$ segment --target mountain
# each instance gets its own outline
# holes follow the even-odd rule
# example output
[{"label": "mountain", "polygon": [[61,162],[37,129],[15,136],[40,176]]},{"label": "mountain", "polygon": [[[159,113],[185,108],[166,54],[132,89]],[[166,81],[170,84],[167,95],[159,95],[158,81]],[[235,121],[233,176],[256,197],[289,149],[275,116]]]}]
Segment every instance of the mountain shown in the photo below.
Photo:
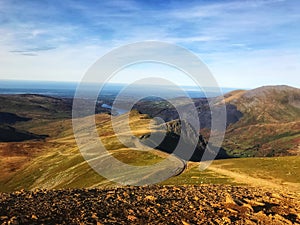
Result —
[{"label": "mountain", "polygon": [[275,123],[293,122],[300,119],[300,91],[299,89],[287,86],[266,86],[247,91],[240,91],[232,92],[224,96],[226,103],[235,105],[239,111],[243,112],[243,116],[237,124],[237,126],[254,124]]},{"label": "mountain", "polygon": [[[35,94],[22,94],[18,95],[14,95],[0,95],[0,103],[1,101],[0,110],[0,123],[7,123],[11,120],[15,120],[15,122],[21,122],[25,120],[49,120],[70,119],[72,116],[72,110],[73,98],[63,98],[47,96]],[[101,104],[96,104],[95,113],[110,113],[109,109],[101,107]],[[82,102],[83,108],[86,101],[88,100],[83,100]]]},{"label": "mountain", "polygon": [[[82,156],[75,141],[72,125],[71,113],[72,99],[64,99],[35,95],[0,95],[1,102],[0,111],[3,118],[0,125],[1,133],[12,138],[19,138],[20,136],[24,139],[0,140],[0,168],[2,172],[0,178],[0,191],[8,191],[20,189],[49,188],[93,187],[106,186],[116,186],[117,184],[104,178],[94,171]],[[298,89],[285,86],[270,86],[247,91],[239,90],[226,94],[224,98],[227,110],[227,115],[230,119],[227,123],[226,135],[218,158],[258,156],[276,156],[299,155],[300,136],[299,107],[300,94]],[[180,136],[184,136],[184,141],[188,142],[188,137],[198,134],[198,142],[192,160],[196,161],[200,159],[207,144],[210,121],[208,102],[213,102],[215,107],[219,107],[221,99],[214,98],[210,99],[193,99],[199,113],[202,126],[200,134],[184,121],[179,120],[176,113],[169,103],[162,100],[142,101],[135,105],[136,110],[131,111],[129,115],[129,126],[132,130],[131,133],[125,129],[127,114],[112,117],[118,131],[122,131],[120,136],[116,136],[111,121],[111,117],[106,109],[95,116],[97,131],[104,145],[115,158],[127,164],[138,166],[153,165],[161,162],[168,157],[178,142]],[[185,170],[185,166],[182,160],[178,160],[178,156],[184,159],[184,151],[172,157],[166,163],[160,165],[159,172],[169,170],[171,176],[182,174],[178,176],[170,178],[171,182],[196,183],[197,179],[192,177],[203,177],[198,170]],[[155,171],[148,171],[141,167],[138,172],[140,180],[145,181],[155,175]],[[166,137],[160,145],[151,138],[152,134],[161,134],[163,127],[166,131]],[[76,118],[80,123],[83,136],[89,137],[88,125],[84,123],[84,118]],[[125,178],[131,182],[136,172],[124,172],[116,180]],[[224,182],[224,178],[215,178],[210,173],[204,173],[207,180]],[[100,164],[108,166],[113,173],[117,172],[110,166],[110,160],[104,157]],[[158,121],[154,122],[152,118],[161,114],[166,122]],[[177,98],[179,106],[185,108],[185,100],[181,98]],[[159,150],[149,150],[146,145],[154,146]],[[92,143],[87,141],[84,146],[91,147]],[[147,114],[140,114],[142,110],[146,110]],[[181,126],[186,127],[181,134]],[[192,161],[186,166],[194,165]],[[118,172],[123,170],[117,167]],[[237,163],[240,161],[231,161]]]},{"label": "mountain", "polygon": [[19,95],[0,95],[0,103],[1,101],[0,111],[3,113],[12,113],[18,115],[16,116],[24,117],[28,119],[53,119],[66,118],[70,118],[71,115],[72,103],[71,99],[64,99],[47,96],[31,94],[23,94]]},{"label": "mountain", "polygon": [[[239,90],[233,91],[225,95],[223,100],[219,98],[203,99],[193,99],[195,105],[198,111],[199,120],[201,127],[201,134],[208,139],[209,137],[209,131],[211,124],[211,112],[209,103],[217,110],[222,100],[226,105],[227,126],[225,138],[222,147],[226,150],[227,154],[233,157],[266,156],[297,155],[300,154],[300,90],[289,86],[266,86],[247,91],[245,90]],[[178,119],[179,116],[175,109],[168,101],[164,100],[148,101],[144,100],[137,103],[134,108],[141,113],[146,113],[152,117],[160,117],[167,122]],[[185,108],[185,100],[181,98],[171,100],[183,105],[181,107]]]},{"label": "mountain", "polygon": [[225,100],[226,104],[231,104],[236,106],[243,115],[236,123],[230,125],[227,130],[225,140],[223,146],[230,154],[237,156],[270,156],[293,155],[300,155],[300,89],[287,86],[267,86],[247,91],[236,91],[225,95]]},{"label": "mountain", "polygon": [[[158,117],[162,118],[166,122],[174,120],[179,119],[179,115],[176,108],[167,100],[142,100],[135,104],[133,108],[137,110],[143,114],[147,114],[153,118]],[[218,112],[218,108],[221,110],[218,100],[218,98],[212,98],[208,99],[204,98],[194,98],[193,101],[198,113],[199,120],[201,128],[211,128],[211,117],[210,102],[213,100],[216,114]],[[226,125],[228,126],[232,123],[236,122],[242,117],[242,113],[239,111],[235,105],[228,103],[226,105],[226,112],[227,120]],[[177,105],[175,106],[181,110],[187,110],[187,107],[189,107],[189,99],[183,98],[176,98],[172,99],[172,103]]]}]

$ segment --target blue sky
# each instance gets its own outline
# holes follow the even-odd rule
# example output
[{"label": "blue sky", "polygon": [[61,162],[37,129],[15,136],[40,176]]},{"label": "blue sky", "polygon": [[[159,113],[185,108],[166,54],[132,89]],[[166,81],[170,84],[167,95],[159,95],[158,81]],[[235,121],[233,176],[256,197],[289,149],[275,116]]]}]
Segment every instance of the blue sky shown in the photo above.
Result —
[{"label": "blue sky", "polygon": [[[31,0],[0,0],[0,79],[75,81],[79,81],[91,65],[104,54],[119,46],[139,41],[152,40],[163,41],[176,44],[192,51],[207,65],[220,85],[224,87],[249,88],[272,84],[284,84],[300,87],[300,1],[294,0],[210,1],[206,0],[190,1],[123,1],[119,0],[111,1]],[[117,82],[127,82],[134,72],[134,67],[129,74],[120,76]],[[185,85],[191,84],[183,77],[178,77],[178,83]],[[140,67],[134,76],[141,72]],[[171,80],[174,75],[168,75]]]}]

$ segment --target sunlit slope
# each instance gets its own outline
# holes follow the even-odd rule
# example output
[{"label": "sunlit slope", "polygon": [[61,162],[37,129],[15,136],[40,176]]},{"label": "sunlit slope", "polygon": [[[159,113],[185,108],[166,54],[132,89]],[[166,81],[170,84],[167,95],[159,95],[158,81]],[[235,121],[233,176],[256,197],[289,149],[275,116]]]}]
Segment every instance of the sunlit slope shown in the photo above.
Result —
[{"label": "sunlit slope", "polygon": [[[33,152],[37,152],[29,158],[24,157],[29,161],[22,161],[22,165],[9,173],[4,177],[2,177],[0,186],[2,191],[9,190],[13,190],[23,188],[29,189],[40,188],[56,188],[79,187],[87,187],[109,185],[114,185],[96,173],[83,158],[77,146],[74,138],[70,120],[64,120],[51,123],[34,128],[35,132],[42,131],[51,136],[45,141],[35,142],[11,143],[11,145],[18,145],[19,149],[27,145],[31,145]],[[100,114],[96,116],[97,130],[105,147],[110,150],[111,154],[116,158],[125,163],[138,166],[150,165],[161,161],[167,154],[147,151],[141,151],[135,148],[130,138],[124,138],[129,141],[123,145],[115,135],[110,123],[110,116],[106,114]],[[131,114],[129,124],[134,135],[138,136],[147,134],[151,131],[148,129],[150,121],[145,115],[141,115],[135,112]],[[117,126],[123,126],[124,115],[119,117],[115,117],[115,121]],[[2,167],[11,167],[10,161],[5,166],[5,162],[2,158]],[[17,157],[8,154],[6,159]],[[124,133],[120,135],[131,137],[130,134]],[[61,132],[57,132],[57,128],[61,128]],[[132,146],[131,150],[125,146]],[[8,146],[3,146],[3,148],[8,148]],[[129,178],[131,174],[127,174]],[[16,152],[17,155],[22,155]]]},{"label": "sunlit slope", "polygon": [[[109,181],[95,172],[83,158],[75,141],[72,125],[72,120],[64,116],[52,119],[45,114],[41,119],[37,110],[35,119],[19,122],[14,125],[19,129],[25,130],[36,135],[49,135],[45,140],[31,140],[20,142],[0,143],[0,168],[1,172],[0,181],[0,191],[10,191],[19,189],[85,187],[98,187],[116,185],[116,183]],[[206,171],[201,172],[195,167],[198,163],[189,163],[186,171],[180,175],[170,178],[162,183],[171,185],[184,184],[218,183],[256,185],[280,187],[284,186],[295,191],[299,184],[299,157],[277,157],[275,158],[240,159],[216,160]],[[274,117],[265,120],[265,122],[249,123],[253,120],[240,120],[240,125],[234,124],[228,128],[224,144],[232,154],[239,156],[243,155],[268,156],[294,154],[299,154],[299,141],[298,100],[298,91],[291,95],[274,92],[264,101],[270,102],[270,96],[282,96],[283,100],[278,97],[276,101],[283,102],[278,108],[277,115],[292,106],[294,110],[281,120],[274,121]],[[140,138],[148,136],[155,127],[155,123],[146,115],[142,115],[134,111],[130,114],[129,125],[131,132],[126,129],[126,115],[113,117],[116,130],[112,129],[111,118],[109,114],[96,114],[97,131],[104,145],[116,159],[131,165],[139,166],[141,180],[152,177],[151,171],[142,167],[146,165],[153,165],[163,161],[169,155],[159,151],[148,151],[140,142]],[[176,172],[180,165],[174,158],[159,166],[158,172],[162,174],[166,171]],[[229,96],[224,96],[227,101],[238,105],[245,102],[242,98],[246,92],[241,91]],[[136,176],[132,171],[119,171],[111,165],[112,171],[117,181],[123,176],[130,180]],[[82,121],[83,135],[89,136],[88,126]],[[21,116],[28,118],[33,115],[32,109],[28,109],[30,113],[25,110]],[[264,102],[256,105],[249,100],[248,107],[264,107]],[[100,162],[106,165],[110,164],[109,158],[103,158]],[[12,113],[17,113],[17,108],[6,107],[7,112],[10,108]],[[93,143],[87,142],[85,147],[91,148]],[[119,138],[115,136],[115,130],[119,131]],[[254,97],[252,102],[261,102]],[[288,107],[284,98],[288,98]],[[243,109],[239,105],[238,109],[242,111]],[[273,104],[264,108],[272,107]],[[123,144],[119,139],[124,140]],[[246,115],[246,111],[242,112]]]},{"label": "sunlit slope", "polygon": [[225,101],[232,104],[236,105],[238,109],[243,113],[243,116],[236,125],[247,125],[261,123],[286,123],[295,121],[300,120],[300,89],[295,88],[288,86],[282,85],[280,86],[265,86],[254,89],[247,91],[236,91],[225,95]]},{"label": "sunlit slope", "polygon": [[[16,167],[14,171],[8,171],[5,176],[1,178],[0,185],[1,191],[10,191],[19,189],[50,188],[96,187],[115,186],[117,184],[108,180],[96,173],[84,159],[79,151],[74,139],[72,126],[70,120],[65,120],[43,125],[36,130],[41,129],[48,132],[50,137],[44,142],[3,143],[1,147],[7,149],[6,156],[1,158],[2,161],[1,166],[5,170],[5,158],[10,166],[18,164],[22,164],[21,168]],[[186,171],[178,176],[172,177],[161,183],[164,184],[172,185],[187,184],[225,184],[259,186],[269,189],[277,189],[297,192],[299,189],[300,157],[292,157],[255,158],[251,159],[231,159],[214,161],[212,165],[205,171],[198,170],[198,163],[188,163],[188,167]],[[127,148],[117,139],[111,126],[110,116],[106,114],[98,114],[96,118],[97,130],[104,144],[107,148],[112,147],[111,152],[115,158],[129,164],[138,166],[151,165],[159,162],[168,155],[161,152],[155,152],[141,151],[135,148],[129,137],[127,145],[132,145],[131,149]],[[149,134],[151,121],[147,116],[132,112],[130,119],[130,126],[133,133],[138,137]],[[114,117],[116,126],[123,127],[126,114],[118,117]],[[55,127],[62,127],[63,131],[57,134]],[[129,179],[135,174],[126,174]],[[20,150],[21,149],[25,155],[21,155]],[[126,136],[131,136],[127,133],[122,134]],[[32,152],[31,157],[27,156]]]},{"label": "sunlit slope", "polygon": [[215,160],[205,171],[201,171],[199,168],[200,163],[189,163],[188,168],[185,172],[178,176],[170,178],[162,183],[163,184],[179,185],[190,184],[220,184],[243,185],[258,187],[269,190],[284,191],[300,196],[300,157],[296,156],[286,156],[284,157],[258,158],[242,158],[219,160]]},{"label": "sunlit slope", "polygon": [[[250,90],[236,90],[226,94],[223,98],[218,97],[207,100],[202,98],[193,99],[194,103],[197,108],[201,127],[201,134],[208,138],[210,133],[211,119],[211,111],[210,107],[219,107],[221,102],[226,104],[227,126],[225,138],[222,146],[230,156],[239,157],[263,157],[296,155],[300,155],[300,89],[295,88],[282,85],[284,86],[266,86]],[[178,118],[178,114],[168,101],[163,100],[149,101],[144,100],[135,105],[136,109],[143,113],[147,113],[152,117],[161,117],[166,121],[170,121]],[[184,99],[178,98],[175,100],[184,105]]]},{"label": "sunlit slope", "polygon": [[287,86],[267,86],[247,91],[237,91],[225,95],[225,101],[229,104],[235,105],[239,111],[241,111],[243,115],[238,122],[229,126],[227,130],[223,147],[232,155],[237,156],[275,156],[296,155],[300,155],[300,89],[294,88]]}]

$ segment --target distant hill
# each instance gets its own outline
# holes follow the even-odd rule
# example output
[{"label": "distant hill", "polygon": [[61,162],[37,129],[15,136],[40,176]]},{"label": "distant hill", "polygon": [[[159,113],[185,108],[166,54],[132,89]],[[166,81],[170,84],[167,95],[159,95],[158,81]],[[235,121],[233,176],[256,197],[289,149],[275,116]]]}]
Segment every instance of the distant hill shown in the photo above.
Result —
[{"label": "distant hill", "polygon": [[[267,86],[247,91],[243,90],[232,91],[224,96],[227,113],[227,130],[222,148],[226,149],[227,153],[233,157],[266,156],[296,155],[300,154],[300,89],[287,86]],[[135,109],[142,113],[146,113],[153,117],[160,117],[168,122],[179,118],[175,108],[171,104],[164,100],[158,101],[141,101],[135,105]],[[219,98],[205,99],[201,99],[194,99],[194,103],[198,110],[200,123],[202,128],[201,133],[208,138],[209,134],[207,133],[211,124],[211,113],[208,102],[213,102],[216,109],[221,101]],[[176,101],[181,102],[184,108],[184,99],[177,98]]]},{"label": "distant hill", "polygon": [[[147,114],[152,117],[158,117],[162,118],[165,122],[169,122],[173,120],[179,119],[179,116],[174,106],[166,100],[142,100],[135,104],[133,108],[137,110],[143,114]],[[193,100],[196,107],[198,111],[198,115],[201,128],[211,128],[211,113],[209,103],[210,100],[216,102],[215,106],[218,110],[218,98],[212,98],[208,99],[204,98],[195,98]],[[239,111],[235,105],[228,103],[226,104],[227,118],[227,126],[238,121],[242,117],[242,113]],[[186,110],[187,98],[177,98],[172,100],[177,106],[182,108],[182,110]]]},{"label": "distant hill", "polygon": [[[13,190],[24,188],[30,189],[37,188],[92,187],[97,186],[116,185],[99,175],[85,162],[76,144],[73,133],[71,115],[72,99],[64,99],[54,98],[38,95],[0,95],[1,104],[0,109],[3,118],[0,127],[0,169],[3,173],[0,177],[0,191]],[[247,91],[240,90],[225,94],[228,121],[226,134],[219,158],[261,156],[276,156],[299,155],[300,137],[299,89],[283,86],[270,86]],[[178,120],[178,115],[168,102],[157,99],[153,101],[142,101],[135,105],[135,109],[145,112],[149,115],[141,114],[134,110],[130,114],[130,126],[135,137],[126,131],[121,134],[125,141],[124,144],[116,137],[111,125],[109,110],[103,108],[103,113],[96,115],[96,122],[99,135],[104,144],[114,157],[128,164],[140,166],[155,164],[162,161],[168,154],[156,151],[144,151],[142,143],[146,144],[151,133],[158,132],[159,123],[150,129],[148,125],[154,122],[149,118],[161,115],[166,122],[167,132],[167,137],[158,148],[168,153],[172,152],[181,134],[182,121]],[[197,148],[192,159],[198,161],[201,157],[209,135],[207,131],[210,126],[210,113],[207,101],[213,101],[217,108],[221,100],[216,98],[208,99],[193,99],[200,116],[201,128]],[[126,115],[112,117],[117,125],[117,129],[124,129]],[[171,160],[169,166],[174,173],[182,168],[179,161]],[[195,133],[190,127],[183,135],[187,138]],[[185,101],[181,98],[176,98],[180,106],[185,108]],[[82,124],[82,130],[88,129]],[[142,175],[147,173],[141,169]],[[88,147],[92,144],[86,141]],[[84,135],[89,136],[88,130]],[[103,159],[103,163],[110,163]],[[184,173],[182,179],[186,179]],[[161,168],[162,172],[166,168]]]},{"label": "distant hill", "polygon": [[[57,121],[64,120],[72,118],[72,109],[73,99],[69,98],[63,98],[53,97],[35,94],[17,94],[13,95],[0,95],[0,125],[9,125],[14,128],[25,131],[41,135],[45,134],[43,130],[37,129],[42,124],[53,123],[51,122]],[[101,104],[97,104],[95,111],[97,113],[110,113],[110,109],[105,108],[101,107]],[[81,107],[84,107],[86,100],[84,100]]]},{"label": "distant hill", "polygon": [[226,104],[231,104],[236,106],[243,115],[240,120],[228,127],[225,140],[223,146],[232,154],[236,156],[271,156],[292,155],[296,155],[300,154],[300,89],[287,86],[267,86],[247,91],[237,91],[225,95]]},{"label": "distant hill", "polygon": [[[231,157],[268,156],[295,155],[300,154],[300,90],[289,86],[266,86],[251,90],[237,90],[229,93],[224,96],[227,112],[227,129],[224,141],[223,146],[227,153],[222,155],[226,156],[227,154]],[[27,95],[0,95],[1,104],[0,109],[0,124],[6,122],[5,124],[17,129],[37,135],[49,135],[39,128],[41,123],[46,124],[50,122],[71,119],[72,99],[62,99],[39,95]],[[155,99],[151,101],[147,100],[139,102],[133,107],[143,114],[147,114],[151,117],[161,117],[168,123],[177,124],[173,122],[179,119],[176,109],[167,101]],[[207,131],[210,127],[211,121],[210,109],[207,101],[213,101],[216,108],[221,101],[217,98],[206,99],[200,98],[196,98],[194,102],[199,114],[201,129],[201,133],[206,141],[209,135]],[[176,144],[176,134],[172,136],[172,140],[166,140],[160,147],[166,150],[166,146],[172,146],[173,140]],[[186,101],[182,98],[176,98],[175,101],[184,108]],[[58,131],[58,128],[53,128],[50,135],[61,135],[65,132]],[[109,113],[109,109],[98,106],[96,112],[100,113],[103,112]],[[200,144],[201,147],[206,144]],[[170,152],[169,148],[166,152]]]},{"label": "distant hill", "polygon": [[46,96],[41,95],[29,94],[22,94],[20,95],[0,95],[0,99],[1,103],[0,110],[2,112],[7,112],[17,114],[18,116],[25,117],[32,119],[39,118],[47,118],[51,119],[64,118],[71,117],[72,101],[68,99],[63,99]]},{"label": "distant hill", "polygon": [[[21,94],[19,95],[0,95],[0,101],[1,103],[0,108],[0,112],[5,113],[11,113],[15,114],[20,117],[25,117],[25,118],[34,120],[39,119],[53,120],[64,119],[68,119],[72,117],[72,110],[73,98],[63,98],[53,97],[35,94]],[[98,103],[95,110],[96,113],[109,113],[110,111],[109,109],[101,107]],[[88,100],[83,100],[83,107],[84,103]],[[0,115],[0,123],[1,121],[1,113]],[[6,118],[6,122],[8,121]]]},{"label": "distant hill", "polygon": [[243,124],[246,125],[261,123],[271,123],[292,122],[296,121],[300,119],[300,89],[295,88],[287,86],[265,86],[259,88],[247,91],[243,91],[233,92],[228,94],[224,96],[227,104],[232,104],[236,106],[238,110],[242,112],[243,116],[239,122],[238,121],[239,126]]},{"label": "distant hill", "polygon": [[28,94],[22,94],[20,95],[0,95],[0,132],[1,130],[0,139],[1,142],[17,142],[34,139],[39,140],[44,139],[49,135],[45,134],[45,130],[31,131],[36,127],[43,123],[51,122],[57,120],[71,118],[71,113],[72,101],[68,99],[63,99],[40,95]]}]

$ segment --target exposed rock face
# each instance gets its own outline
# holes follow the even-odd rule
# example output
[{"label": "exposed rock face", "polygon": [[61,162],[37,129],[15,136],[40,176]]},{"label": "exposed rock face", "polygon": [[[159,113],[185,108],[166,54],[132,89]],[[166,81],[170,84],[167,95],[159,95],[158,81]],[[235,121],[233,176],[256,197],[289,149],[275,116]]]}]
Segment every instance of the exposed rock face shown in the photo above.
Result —
[{"label": "exposed rock face", "polygon": [[[196,131],[192,125],[187,122],[183,120],[183,121],[177,119],[166,123],[167,134],[165,140],[157,147],[165,151],[171,151],[173,152],[180,142],[180,138],[182,139],[181,143],[183,143],[179,147],[179,152],[176,154],[180,157],[185,160],[200,161],[203,154],[207,145],[207,143],[201,135]],[[193,144],[192,140],[197,140]],[[187,152],[191,150],[193,152]]]},{"label": "exposed rock face", "polygon": [[300,224],[300,204],[299,199],[285,194],[267,192],[262,190],[248,187],[235,187],[223,185],[204,185],[202,186],[160,186],[130,187],[105,190],[97,189],[40,190],[32,191],[20,191],[8,194],[4,193],[0,194],[0,223],[3,224],[171,224],[259,224]]},{"label": "exposed rock face", "polygon": [[[163,124],[158,129],[157,134],[151,134],[154,136],[145,136],[141,137],[143,143],[153,148],[159,149],[168,153],[173,153],[179,157],[184,160],[197,161],[201,161],[204,151],[207,150],[209,154],[212,154],[211,158],[228,158],[228,156],[223,149],[218,149],[211,145],[207,146],[208,144],[201,134],[195,130],[193,126],[184,120],[177,119]],[[160,132],[166,130],[166,134],[164,138],[161,143],[157,143],[157,135],[161,134]]]}]

